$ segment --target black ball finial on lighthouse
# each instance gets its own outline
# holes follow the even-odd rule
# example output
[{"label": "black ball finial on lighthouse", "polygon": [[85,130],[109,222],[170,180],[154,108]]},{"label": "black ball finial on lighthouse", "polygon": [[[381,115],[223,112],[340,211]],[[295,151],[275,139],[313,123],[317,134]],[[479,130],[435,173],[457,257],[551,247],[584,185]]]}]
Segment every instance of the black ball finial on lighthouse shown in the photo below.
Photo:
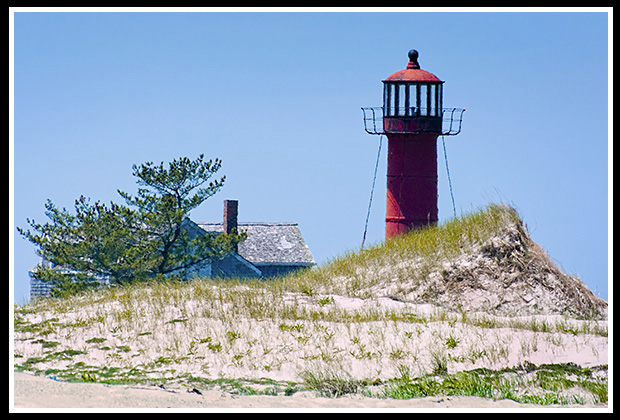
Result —
[{"label": "black ball finial on lighthouse", "polygon": [[412,49],[408,52],[409,62],[407,68],[411,68],[418,69],[420,68],[419,64],[417,60],[419,55],[418,51],[414,49]]}]

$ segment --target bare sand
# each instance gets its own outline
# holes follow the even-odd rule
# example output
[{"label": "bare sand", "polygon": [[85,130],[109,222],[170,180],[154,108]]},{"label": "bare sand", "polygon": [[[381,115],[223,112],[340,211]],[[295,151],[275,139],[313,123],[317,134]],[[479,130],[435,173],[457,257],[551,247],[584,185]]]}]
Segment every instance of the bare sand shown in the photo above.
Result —
[{"label": "bare sand", "polygon": [[[477,397],[448,396],[419,398],[404,400],[371,398],[357,395],[351,395],[335,398],[317,397],[313,391],[298,392],[291,396],[241,396],[219,391],[203,391],[200,395],[181,389],[163,389],[151,386],[108,385],[97,383],[73,383],[56,381],[52,379],[21,372],[14,372],[14,385],[13,390],[15,411],[26,411],[42,409],[136,409],[140,410],[159,409],[200,409],[221,411],[226,410],[294,410],[305,409],[319,411],[323,409],[368,410],[387,409],[414,410],[423,409],[510,409],[527,409],[546,410],[558,406],[542,406],[531,404],[521,404],[511,400],[494,400]],[[604,408],[608,406],[578,406],[578,410],[585,408]]]}]

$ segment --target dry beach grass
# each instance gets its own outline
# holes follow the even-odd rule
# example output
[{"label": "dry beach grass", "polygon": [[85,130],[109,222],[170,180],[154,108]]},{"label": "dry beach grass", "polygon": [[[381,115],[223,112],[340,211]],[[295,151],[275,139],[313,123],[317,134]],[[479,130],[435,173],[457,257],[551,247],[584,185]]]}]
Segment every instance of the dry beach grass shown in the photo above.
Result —
[{"label": "dry beach grass", "polygon": [[66,299],[43,299],[14,309],[14,369],[67,381],[153,386],[190,393],[209,407],[208,394],[279,397],[274,406],[315,406],[307,396],[341,397],[352,406],[396,406],[415,397],[483,397],[485,401],[538,404],[593,406],[607,403],[607,303],[593,295],[581,282],[558,269],[528,235],[516,212],[508,206],[494,205],[437,227],[415,232],[359,252],[351,252],[322,267],[274,281],[223,281],[199,279],[184,283],[165,282],[104,289]]}]

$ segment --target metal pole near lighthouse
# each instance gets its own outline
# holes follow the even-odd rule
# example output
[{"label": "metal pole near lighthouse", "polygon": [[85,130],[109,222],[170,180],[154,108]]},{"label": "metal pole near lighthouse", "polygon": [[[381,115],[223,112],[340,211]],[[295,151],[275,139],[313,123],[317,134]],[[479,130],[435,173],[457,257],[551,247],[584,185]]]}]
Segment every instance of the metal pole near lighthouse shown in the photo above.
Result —
[{"label": "metal pole near lighthouse", "polygon": [[385,238],[388,239],[413,229],[436,224],[438,220],[437,147],[437,139],[439,135],[455,135],[460,133],[463,109],[451,108],[443,109],[443,81],[431,73],[420,68],[417,50],[409,50],[409,62],[406,68],[394,73],[384,80],[383,106],[379,108],[363,108],[365,130],[370,134],[385,134],[388,139],[387,189]]}]

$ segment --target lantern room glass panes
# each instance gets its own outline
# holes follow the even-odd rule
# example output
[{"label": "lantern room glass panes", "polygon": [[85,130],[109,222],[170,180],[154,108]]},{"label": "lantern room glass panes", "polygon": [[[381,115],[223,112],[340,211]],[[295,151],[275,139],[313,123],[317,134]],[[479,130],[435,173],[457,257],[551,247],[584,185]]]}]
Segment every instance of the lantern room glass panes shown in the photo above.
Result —
[{"label": "lantern room glass panes", "polygon": [[418,84],[407,84],[408,94],[408,102],[406,106],[407,108],[407,116],[415,116],[417,111]]},{"label": "lantern room glass panes", "polygon": [[420,109],[419,110],[419,115],[422,116],[427,116],[428,108],[428,85],[419,85],[420,91],[419,100],[418,104]]},{"label": "lantern room glass panes", "polygon": [[388,84],[388,115],[392,115],[390,116],[396,115],[394,114],[395,106],[395,86],[394,84],[390,84],[389,86]]},{"label": "lantern room glass panes", "polygon": [[398,97],[397,104],[396,115],[400,116],[404,116],[405,115],[406,103],[406,86],[405,84],[401,84],[399,85],[398,86]]},{"label": "lantern room glass panes", "polygon": [[418,82],[403,82],[401,83],[386,83],[384,87],[384,116],[397,117],[403,116],[408,117],[424,116],[435,117],[440,117],[442,113],[442,87],[441,83]]}]

